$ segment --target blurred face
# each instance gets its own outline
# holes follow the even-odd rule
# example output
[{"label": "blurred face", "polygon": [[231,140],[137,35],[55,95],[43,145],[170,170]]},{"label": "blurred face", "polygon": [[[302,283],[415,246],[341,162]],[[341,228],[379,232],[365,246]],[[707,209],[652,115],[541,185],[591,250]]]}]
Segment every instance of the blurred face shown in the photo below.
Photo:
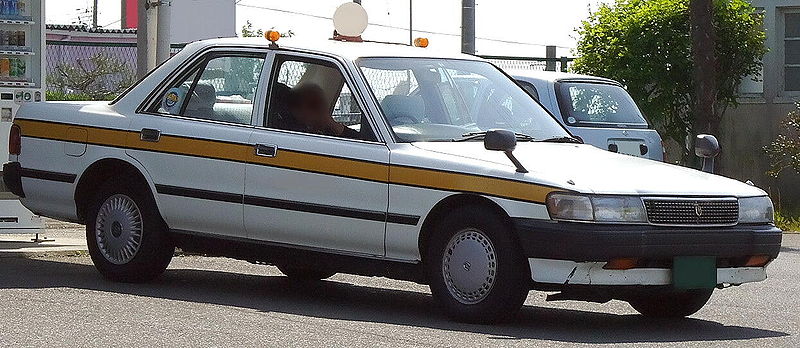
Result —
[{"label": "blurred face", "polygon": [[311,128],[319,128],[325,125],[326,117],[326,109],[323,96],[319,93],[312,90],[301,94],[298,99],[298,101],[293,107],[291,111],[297,121]]}]

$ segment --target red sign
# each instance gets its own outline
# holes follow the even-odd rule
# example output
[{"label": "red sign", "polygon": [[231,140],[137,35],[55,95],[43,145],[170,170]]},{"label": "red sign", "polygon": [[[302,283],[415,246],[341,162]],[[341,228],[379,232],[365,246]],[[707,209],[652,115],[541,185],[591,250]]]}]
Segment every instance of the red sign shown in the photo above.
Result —
[{"label": "red sign", "polygon": [[122,0],[122,17],[123,19],[122,28],[137,28],[138,24],[138,15],[137,6],[138,0]]}]

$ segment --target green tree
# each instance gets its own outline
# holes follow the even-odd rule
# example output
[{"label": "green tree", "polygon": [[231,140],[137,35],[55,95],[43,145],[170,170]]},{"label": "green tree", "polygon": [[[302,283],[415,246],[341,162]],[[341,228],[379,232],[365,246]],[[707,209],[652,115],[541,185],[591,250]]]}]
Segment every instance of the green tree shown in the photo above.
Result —
[{"label": "green tree", "polygon": [[737,91],[742,79],[748,76],[759,76],[761,69],[761,59],[767,50],[764,44],[763,17],[746,0],[714,0],[713,9],[715,66],[700,67],[713,70],[716,84],[714,115],[709,115],[706,122],[695,122],[697,99],[693,77],[692,41],[689,6],[691,0],[618,0],[613,4],[600,6],[577,30],[579,37],[576,53],[578,57],[571,68],[576,72],[612,78],[623,83],[662,136],[672,139],[683,146],[682,156],[684,163],[691,159],[693,135],[699,132],[708,132],[719,135],[719,125],[727,107],[737,105]]},{"label": "green tree", "polygon": [[800,102],[797,102],[795,111],[792,111],[782,123],[783,130],[771,144],[765,147],[766,152],[772,161],[771,170],[767,173],[776,178],[782,171],[790,168],[800,175]]}]

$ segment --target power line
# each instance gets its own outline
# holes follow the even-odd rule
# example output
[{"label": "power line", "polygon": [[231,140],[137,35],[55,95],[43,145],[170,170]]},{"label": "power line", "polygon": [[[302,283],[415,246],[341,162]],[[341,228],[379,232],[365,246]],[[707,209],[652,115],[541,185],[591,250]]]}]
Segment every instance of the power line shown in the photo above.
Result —
[{"label": "power line", "polygon": [[[332,20],[332,17],[305,13],[288,10],[269,7],[246,4],[240,4],[244,0],[239,0],[238,6],[272,11],[277,12],[303,16],[317,19]],[[483,37],[476,37],[476,39],[481,40],[504,43],[544,47],[550,45],[518,41]],[[437,31],[420,30],[414,29],[414,32],[455,37],[460,37],[461,35],[456,33],[436,32]],[[409,28],[376,23],[369,23],[370,26],[380,27],[390,29],[407,31]],[[559,46],[555,46],[559,48],[570,49],[572,47]]]}]

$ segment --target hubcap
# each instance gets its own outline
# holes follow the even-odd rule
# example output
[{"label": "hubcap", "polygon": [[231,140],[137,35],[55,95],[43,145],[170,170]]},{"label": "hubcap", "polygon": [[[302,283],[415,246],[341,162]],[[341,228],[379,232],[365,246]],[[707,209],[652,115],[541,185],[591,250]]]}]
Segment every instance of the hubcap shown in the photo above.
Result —
[{"label": "hubcap", "polygon": [[448,243],[442,259],[442,270],[447,288],[452,296],[462,304],[475,304],[484,300],[491,290],[496,278],[496,272],[497,264],[495,250],[490,240],[480,231],[476,229],[465,229],[456,234]]},{"label": "hubcap", "polygon": [[101,206],[97,215],[95,230],[97,244],[102,254],[109,262],[120,265],[130,262],[138,252],[142,242],[142,216],[138,207],[130,197],[121,194],[117,194],[108,198]]}]

